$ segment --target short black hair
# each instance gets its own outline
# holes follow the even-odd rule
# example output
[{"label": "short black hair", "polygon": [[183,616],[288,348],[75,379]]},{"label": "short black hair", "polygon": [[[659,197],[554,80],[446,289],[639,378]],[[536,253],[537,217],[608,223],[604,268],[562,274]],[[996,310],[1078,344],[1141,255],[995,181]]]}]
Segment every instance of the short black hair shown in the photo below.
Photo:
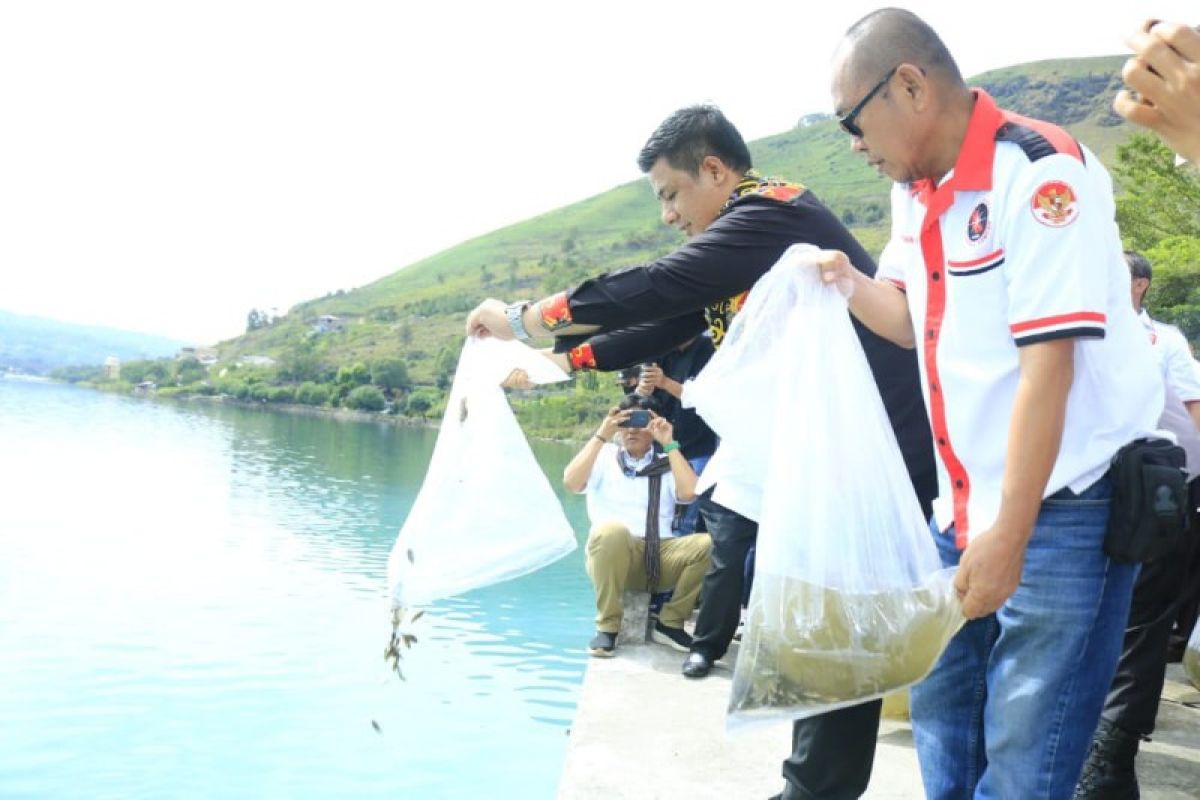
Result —
[{"label": "short black hair", "polygon": [[1143,278],[1149,281],[1152,279],[1152,270],[1151,265],[1147,258],[1141,254],[1135,251],[1124,251],[1125,259],[1133,278]]},{"label": "short black hair", "polygon": [[648,173],[660,158],[665,157],[672,168],[696,175],[704,158],[710,155],[717,157],[729,168],[743,173],[752,168],[751,154],[741,135],[716,106],[708,105],[696,105],[677,110],[661,123],[644,145],[638,157],[638,166],[643,173]]},{"label": "short black hair", "polygon": [[644,396],[633,393],[627,395],[620,400],[618,404],[618,409],[623,411],[634,408],[638,408],[647,410],[659,415],[661,415],[661,408],[658,402],[651,396]]}]

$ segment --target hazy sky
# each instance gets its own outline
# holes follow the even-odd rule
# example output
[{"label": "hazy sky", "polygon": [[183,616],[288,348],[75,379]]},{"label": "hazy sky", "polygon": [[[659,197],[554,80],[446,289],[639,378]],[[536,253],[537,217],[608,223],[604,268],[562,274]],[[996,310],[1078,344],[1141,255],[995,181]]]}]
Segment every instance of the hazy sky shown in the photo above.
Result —
[{"label": "hazy sky", "polygon": [[[30,0],[0,6],[0,309],[169,335],[203,343],[240,334],[251,307],[280,309],[335,289],[362,285],[471,236],[592,195],[637,177],[635,154],[659,121],[677,107],[702,100],[718,103],[748,139],[784,131],[805,113],[830,110],[828,59],[843,29],[877,4],[847,0],[840,2],[571,2],[394,2]],[[1146,15],[1195,21],[1195,2],[1101,3],[1012,1],[1004,3],[918,2],[907,5],[939,29],[967,75],[1028,60],[1125,52],[1121,38]]]}]

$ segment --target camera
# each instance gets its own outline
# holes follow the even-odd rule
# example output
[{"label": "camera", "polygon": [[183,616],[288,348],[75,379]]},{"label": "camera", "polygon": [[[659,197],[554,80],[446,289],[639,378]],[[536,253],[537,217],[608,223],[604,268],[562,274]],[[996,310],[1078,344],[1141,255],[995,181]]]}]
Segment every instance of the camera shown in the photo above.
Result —
[{"label": "camera", "polygon": [[651,419],[650,412],[644,409],[634,409],[629,418],[618,424],[618,427],[625,428],[643,428],[647,427]]}]

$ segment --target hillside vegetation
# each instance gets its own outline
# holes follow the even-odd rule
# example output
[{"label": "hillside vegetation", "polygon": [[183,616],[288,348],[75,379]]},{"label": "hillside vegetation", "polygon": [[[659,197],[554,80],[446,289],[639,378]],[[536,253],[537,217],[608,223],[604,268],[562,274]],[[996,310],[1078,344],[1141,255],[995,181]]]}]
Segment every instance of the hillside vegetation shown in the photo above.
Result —
[{"label": "hillside vegetation", "polygon": [[[398,413],[435,414],[454,368],[466,312],[485,297],[530,298],[572,286],[587,276],[652,258],[678,245],[679,234],[659,224],[657,204],[644,181],[636,180],[596,196],[470,240],[360,287],[301,303],[276,320],[252,314],[253,331],[219,344],[220,362],[209,370],[206,391],[269,401],[355,404],[350,395],[363,387],[376,387],[377,393],[359,392],[363,408],[384,407]],[[790,130],[749,144],[757,166],[764,174],[785,176],[805,183],[834,210],[872,252],[878,253],[887,237],[889,183],[850,150],[849,141],[829,116],[811,114]],[[1132,131],[1110,108],[1123,56],[1036,62],[986,73],[970,81],[987,89],[1004,108],[1063,125],[1111,165]],[[600,410],[616,396],[612,380],[590,376],[566,388],[523,401],[522,420],[543,434],[561,436],[590,428]],[[316,334],[313,323],[324,314],[339,318],[341,330]],[[274,368],[236,366],[248,356],[268,356],[276,362]],[[379,383],[374,374],[390,372],[393,378]]]}]

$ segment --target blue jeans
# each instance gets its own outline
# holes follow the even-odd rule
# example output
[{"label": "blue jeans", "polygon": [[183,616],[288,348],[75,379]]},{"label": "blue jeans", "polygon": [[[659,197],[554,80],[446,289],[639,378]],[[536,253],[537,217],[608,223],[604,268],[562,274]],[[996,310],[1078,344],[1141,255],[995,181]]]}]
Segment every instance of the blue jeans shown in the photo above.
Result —
[{"label": "blue jeans", "polygon": [[[1102,549],[1112,490],[1105,477],[1079,495],[1065,489],[1044,501],[1027,548],[1019,588],[995,614],[968,622],[953,639],[931,674],[910,692],[913,729],[926,795],[933,800],[977,798],[1071,799],[1119,657],[1137,566],[1110,561]],[[945,536],[932,526],[944,566],[957,566],[960,554],[955,547],[953,526]]]},{"label": "blue jeans", "polygon": [[[676,530],[677,535],[688,535],[694,533],[700,516],[700,508],[703,501],[697,498],[687,505],[679,520]],[[712,456],[701,456],[689,460],[690,465],[698,477]]]}]

